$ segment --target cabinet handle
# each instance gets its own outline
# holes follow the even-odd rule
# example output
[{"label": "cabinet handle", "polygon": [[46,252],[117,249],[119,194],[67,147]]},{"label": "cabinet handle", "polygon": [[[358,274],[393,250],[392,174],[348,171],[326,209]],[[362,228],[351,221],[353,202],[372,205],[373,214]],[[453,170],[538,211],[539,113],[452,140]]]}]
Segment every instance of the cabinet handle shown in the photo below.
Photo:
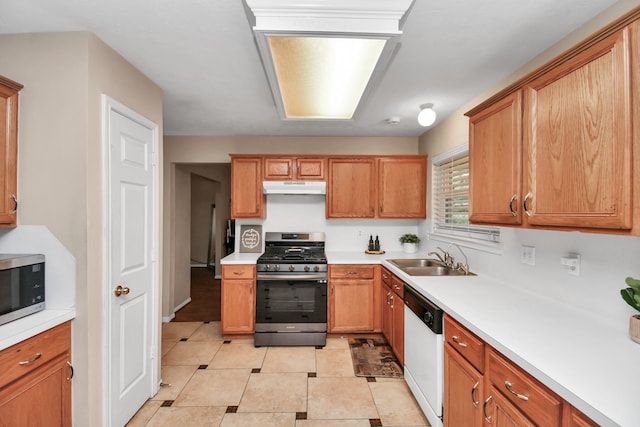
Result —
[{"label": "cabinet handle", "polygon": [[233,274],[236,275],[243,275],[244,273],[244,271],[234,271]]},{"label": "cabinet handle", "polygon": [[472,388],[471,393],[471,397],[472,403],[474,407],[478,407],[479,402],[480,401],[476,400],[475,394],[477,389],[479,385],[479,382],[476,382]]},{"label": "cabinet handle", "polygon": [[254,294],[253,293],[253,285],[251,285],[250,288],[250,295]]},{"label": "cabinet handle", "polygon": [[505,381],[504,384],[506,389],[512,394],[518,398],[525,401],[528,401],[529,397],[526,395],[517,392],[512,389],[513,384],[509,381]]},{"label": "cabinet handle", "polygon": [[487,415],[487,414],[486,410],[488,405],[492,398],[491,394],[485,401],[483,405],[483,409],[482,409],[485,420],[489,423],[493,422],[492,421],[492,416]]},{"label": "cabinet handle", "polygon": [[533,196],[531,192],[528,192],[525,197],[523,203],[523,209],[527,216],[531,216],[532,214],[530,210],[528,209],[527,205],[527,201]]},{"label": "cabinet handle", "polygon": [[464,348],[468,347],[468,344],[464,342],[459,341],[460,337],[455,335],[451,337],[451,339],[452,341],[459,346]]},{"label": "cabinet handle", "polygon": [[511,213],[513,217],[517,216],[517,211],[513,209],[513,204],[517,199],[517,195],[514,194],[511,198],[509,204],[509,208]]},{"label": "cabinet handle", "polygon": [[70,361],[67,361],[67,364],[70,369],[70,376],[65,379],[69,382],[73,379],[74,375],[74,369]]},{"label": "cabinet handle", "polygon": [[335,295],[334,294],[334,288],[332,285],[331,290],[331,296]]},{"label": "cabinet handle", "polygon": [[349,275],[354,275],[358,274],[358,273],[354,271],[350,271],[346,273]]},{"label": "cabinet handle", "polygon": [[9,213],[12,214],[12,215],[17,213],[18,205],[18,203],[17,198],[15,194],[11,194],[11,198],[13,199],[14,203],[14,209]]},{"label": "cabinet handle", "polygon": [[33,363],[42,357],[43,353],[42,352],[38,352],[32,359],[24,360],[17,363],[20,365],[28,365]]},{"label": "cabinet handle", "polygon": [[392,294],[390,297],[391,302],[390,305],[392,309],[394,308],[393,299],[394,301],[394,297]]}]

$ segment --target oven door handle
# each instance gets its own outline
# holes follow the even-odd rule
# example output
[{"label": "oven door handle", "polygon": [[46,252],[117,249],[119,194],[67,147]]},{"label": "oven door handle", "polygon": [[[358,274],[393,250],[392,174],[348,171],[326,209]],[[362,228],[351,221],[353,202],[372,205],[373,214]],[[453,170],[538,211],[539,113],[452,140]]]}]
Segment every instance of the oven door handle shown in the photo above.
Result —
[{"label": "oven door handle", "polygon": [[281,281],[283,280],[287,281],[298,280],[298,281],[303,280],[305,281],[310,280],[327,280],[327,275],[324,273],[320,273],[316,274],[310,273],[312,274],[273,274],[265,275],[257,274],[256,278],[259,281],[275,281],[277,280]]}]

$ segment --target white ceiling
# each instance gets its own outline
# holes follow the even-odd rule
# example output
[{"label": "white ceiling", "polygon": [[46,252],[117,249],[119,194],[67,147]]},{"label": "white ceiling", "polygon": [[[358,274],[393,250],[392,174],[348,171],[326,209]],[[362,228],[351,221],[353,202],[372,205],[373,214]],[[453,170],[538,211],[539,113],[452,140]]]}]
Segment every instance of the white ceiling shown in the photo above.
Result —
[{"label": "white ceiling", "polygon": [[[86,30],[94,33],[160,86],[164,94],[164,133],[170,135],[418,136],[426,130],[415,122],[419,105],[433,102],[440,121],[461,106],[510,74],[526,62],[612,4],[616,0],[416,0],[403,28],[400,47],[381,80],[352,122],[284,122],[278,115],[241,0],[0,0],[0,33],[48,32]],[[386,120],[394,115],[400,118],[400,123],[391,126]]]}]

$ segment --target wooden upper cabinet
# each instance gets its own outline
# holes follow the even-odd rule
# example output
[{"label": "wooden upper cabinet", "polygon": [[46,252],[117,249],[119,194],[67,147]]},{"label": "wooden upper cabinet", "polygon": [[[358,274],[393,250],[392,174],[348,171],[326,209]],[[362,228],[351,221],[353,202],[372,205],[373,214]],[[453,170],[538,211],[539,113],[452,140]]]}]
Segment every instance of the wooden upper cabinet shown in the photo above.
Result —
[{"label": "wooden upper cabinet", "polygon": [[469,195],[470,223],[522,224],[521,194],[522,180],[522,142],[521,119],[522,109],[521,92],[518,91],[470,117],[469,161],[470,183]]},{"label": "wooden upper cabinet", "polygon": [[17,156],[18,116],[18,92],[24,87],[20,84],[0,76],[0,169],[0,213],[0,227],[15,227],[17,223],[17,209],[18,205],[17,196]]},{"label": "wooden upper cabinet", "polygon": [[630,82],[630,50],[629,29],[625,27],[547,72],[524,87],[524,162],[526,166],[525,202],[528,223],[535,225],[624,229],[630,229],[632,225],[631,196],[632,192],[632,124]]},{"label": "wooden upper cabinet", "polygon": [[262,158],[258,157],[238,157],[232,155],[231,170],[231,214],[232,218],[264,218],[264,197],[262,189]]},{"label": "wooden upper cabinet", "polygon": [[320,157],[265,157],[264,162],[264,180],[280,180],[321,181],[325,180],[326,158]]},{"label": "wooden upper cabinet", "polygon": [[328,177],[326,201],[326,218],[374,218],[376,213],[376,158],[357,158],[329,158],[328,163]]},{"label": "wooden upper cabinet", "polygon": [[426,156],[413,156],[409,157],[392,157],[379,159],[378,190],[378,218],[426,218],[426,182],[427,160]]}]

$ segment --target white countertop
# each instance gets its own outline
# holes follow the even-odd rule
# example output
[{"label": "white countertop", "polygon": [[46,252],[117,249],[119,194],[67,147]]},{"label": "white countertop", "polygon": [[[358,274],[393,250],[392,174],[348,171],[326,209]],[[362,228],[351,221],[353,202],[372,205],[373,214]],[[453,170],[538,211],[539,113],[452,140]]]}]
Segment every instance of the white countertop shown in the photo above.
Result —
[{"label": "white countertop", "polygon": [[[380,255],[370,255],[363,252],[333,252],[327,252],[328,264],[382,264],[446,312],[600,425],[629,427],[638,426],[637,401],[640,394],[640,346],[629,339],[628,329],[600,317],[504,282],[481,276],[420,277],[407,275],[385,260],[397,258],[425,258],[425,253],[410,254],[391,252]],[[253,263],[260,254],[232,254],[224,259],[223,263]]]},{"label": "white countertop", "polygon": [[56,326],[74,318],[76,314],[74,310],[50,310],[46,309],[42,311],[13,321],[0,326],[0,350],[2,350]]}]

